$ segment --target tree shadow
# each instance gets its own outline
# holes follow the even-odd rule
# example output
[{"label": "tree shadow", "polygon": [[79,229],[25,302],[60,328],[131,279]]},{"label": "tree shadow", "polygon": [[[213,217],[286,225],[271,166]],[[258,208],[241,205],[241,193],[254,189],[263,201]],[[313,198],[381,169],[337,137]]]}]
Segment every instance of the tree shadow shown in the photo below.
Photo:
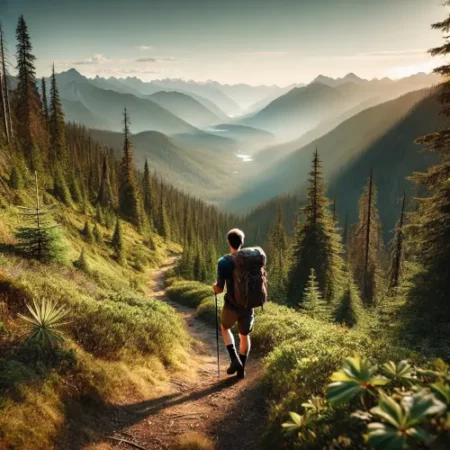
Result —
[{"label": "tree shadow", "polygon": [[90,398],[82,399],[80,403],[68,398],[63,401],[64,407],[65,422],[56,439],[57,448],[80,450],[88,444],[103,441],[104,437],[127,428],[168,408],[197,400],[222,391],[236,384],[236,377],[220,380],[220,381],[202,390],[189,393],[184,392],[168,394],[154,399],[126,405],[111,405],[95,402]]}]

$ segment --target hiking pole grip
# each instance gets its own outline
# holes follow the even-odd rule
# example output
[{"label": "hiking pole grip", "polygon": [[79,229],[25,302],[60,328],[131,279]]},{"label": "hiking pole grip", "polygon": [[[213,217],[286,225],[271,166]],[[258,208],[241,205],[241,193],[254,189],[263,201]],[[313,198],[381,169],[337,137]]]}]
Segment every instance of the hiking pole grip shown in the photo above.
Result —
[{"label": "hiking pole grip", "polygon": [[216,317],[216,338],[217,358],[217,373],[219,379],[220,377],[220,365],[219,346],[219,327],[218,308],[218,302],[217,293],[215,293],[215,297]]}]

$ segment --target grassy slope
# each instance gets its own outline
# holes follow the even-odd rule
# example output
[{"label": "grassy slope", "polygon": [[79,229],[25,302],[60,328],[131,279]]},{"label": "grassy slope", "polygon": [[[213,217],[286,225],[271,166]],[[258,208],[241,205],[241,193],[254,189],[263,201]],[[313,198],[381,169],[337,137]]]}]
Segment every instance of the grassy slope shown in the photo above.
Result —
[{"label": "grassy slope", "polygon": [[[108,242],[113,230],[100,226],[105,243],[89,244],[83,240],[80,233],[87,216],[71,208],[60,206],[55,218],[62,226],[67,253],[66,263],[46,265],[26,260],[6,251],[14,242],[13,232],[22,219],[17,213],[16,204],[32,204],[32,191],[13,192],[8,189],[4,166],[0,157],[0,297],[0,449],[42,449],[67,448],[69,441],[81,440],[92,432],[90,423],[83,422],[86,405],[101,405],[133,399],[147,398],[161,388],[170,371],[185,367],[187,338],[181,319],[171,307],[147,296],[151,270],[162,263],[168,250],[179,251],[177,245],[164,243],[159,236],[151,234],[145,237],[152,242],[151,248],[140,234],[127,225],[123,227],[128,255],[134,255],[123,265],[118,265],[112,257]],[[33,298],[47,298],[64,304],[70,312],[70,322],[65,328],[67,338],[63,348],[58,352],[45,355],[25,341],[22,324],[16,313],[26,313],[25,303]],[[74,268],[72,262],[77,259],[83,246],[91,269],[87,274]]]},{"label": "grassy slope", "polygon": [[[406,358],[419,359],[419,356],[404,348],[398,347],[386,340],[382,333],[371,335],[366,323],[359,329],[352,329],[316,320],[284,306],[269,302],[264,308],[263,312],[258,309],[252,339],[252,348],[265,357],[263,382],[269,407],[269,413],[265,443],[267,449],[278,448],[291,448],[281,435],[281,423],[286,420],[288,411],[298,410],[301,404],[312,396],[323,394],[333,372],[340,368],[343,358],[363,354],[375,361],[398,360]],[[214,326],[215,323],[215,302],[210,287],[203,284],[174,277],[169,279],[167,293],[172,300],[196,308],[196,316]]]}]

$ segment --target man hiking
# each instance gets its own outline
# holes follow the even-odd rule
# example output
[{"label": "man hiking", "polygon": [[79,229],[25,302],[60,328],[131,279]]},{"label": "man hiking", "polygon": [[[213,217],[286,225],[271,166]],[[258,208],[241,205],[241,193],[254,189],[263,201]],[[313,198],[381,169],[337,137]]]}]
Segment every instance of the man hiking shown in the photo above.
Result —
[{"label": "man hiking", "polygon": [[[245,367],[250,349],[250,334],[253,329],[254,321],[254,307],[263,306],[267,298],[267,282],[265,268],[266,256],[262,248],[255,248],[243,249],[245,235],[240,229],[233,229],[228,232],[227,238],[230,253],[219,260],[217,280],[213,287],[216,294],[223,293],[226,284],[225,300],[221,315],[221,330],[223,339],[230,356],[231,363],[226,373],[230,375],[235,374],[242,380],[245,376]],[[231,329],[237,321],[240,343],[238,356],[234,339]]]}]

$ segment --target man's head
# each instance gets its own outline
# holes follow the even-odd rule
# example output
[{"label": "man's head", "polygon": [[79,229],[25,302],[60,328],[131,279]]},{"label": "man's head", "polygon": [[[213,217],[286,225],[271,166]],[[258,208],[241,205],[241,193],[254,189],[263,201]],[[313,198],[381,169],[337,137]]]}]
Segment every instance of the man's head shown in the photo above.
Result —
[{"label": "man's head", "polygon": [[231,230],[227,233],[227,238],[230,248],[231,251],[238,251],[243,245],[245,236],[242,230],[235,228]]}]

